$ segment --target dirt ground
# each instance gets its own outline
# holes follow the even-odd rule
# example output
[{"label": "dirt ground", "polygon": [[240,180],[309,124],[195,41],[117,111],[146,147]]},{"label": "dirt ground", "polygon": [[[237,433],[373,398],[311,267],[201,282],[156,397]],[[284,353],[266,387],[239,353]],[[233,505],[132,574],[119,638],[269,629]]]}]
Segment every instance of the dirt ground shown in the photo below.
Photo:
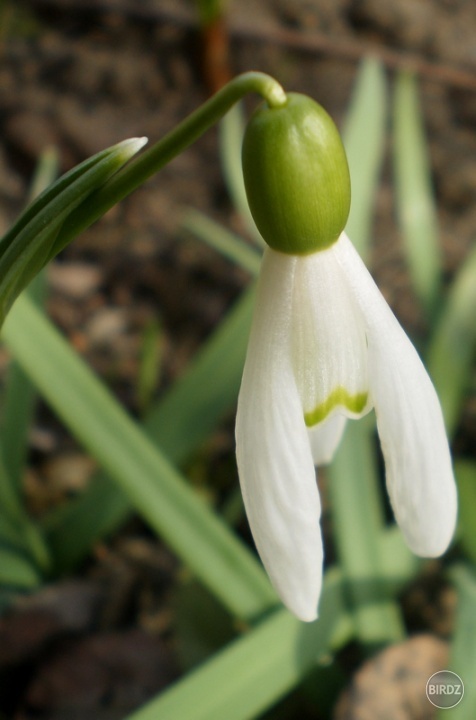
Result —
[{"label": "dirt ground", "polygon": [[[25,202],[32,173],[44,148],[57,146],[63,170],[125,137],[146,135],[154,142],[205,99],[218,79],[209,67],[193,4],[184,0],[14,0],[0,4],[0,232],[5,231]],[[135,382],[143,333],[152,319],[161,322],[163,360],[158,392],[182,372],[190,358],[249,280],[246,274],[189,236],[180,225],[186,207],[194,207],[242,234],[246,231],[228,197],[220,169],[217,132],[215,128],[72,244],[50,268],[50,315],[134,414],[139,411]],[[241,0],[229,2],[226,20],[226,57],[221,72],[234,74],[253,69],[271,73],[288,89],[311,94],[341,123],[360,59],[370,53],[383,58],[390,82],[399,67],[418,69],[440,219],[446,278],[450,279],[463,261],[473,241],[476,225],[476,6],[472,0],[400,0],[397,4],[371,0]],[[175,569],[174,559],[134,522],[118,538],[99,548],[81,575],[20,603],[0,623],[0,716],[18,718],[119,720],[179,674],[170,608],[163,598]],[[39,514],[84,486],[93,470],[90,463],[44,407],[32,437],[32,465],[24,488],[32,511]],[[407,328],[423,331],[410,291],[394,217],[390,167],[387,162],[377,204],[373,271],[385,294]],[[459,442],[462,448],[474,447],[476,432],[476,402],[470,400]],[[221,433],[218,453],[229,458],[234,445],[227,426]]]}]

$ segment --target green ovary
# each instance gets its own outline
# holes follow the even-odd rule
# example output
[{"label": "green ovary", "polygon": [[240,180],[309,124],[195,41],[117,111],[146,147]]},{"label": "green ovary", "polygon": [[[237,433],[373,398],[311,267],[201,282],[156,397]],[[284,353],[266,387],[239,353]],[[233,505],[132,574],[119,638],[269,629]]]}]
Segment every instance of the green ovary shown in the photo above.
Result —
[{"label": "green ovary", "polygon": [[368,397],[368,393],[364,392],[354,394],[350,394],[344,387],[340,386],[333,390],[327,398],[323,402],[319,404],[311,411],[304,414],[305,423],[309,428],[323,421],[335,407],[342,406],[351,412],[357,414],[363,411],[367,403]]}]

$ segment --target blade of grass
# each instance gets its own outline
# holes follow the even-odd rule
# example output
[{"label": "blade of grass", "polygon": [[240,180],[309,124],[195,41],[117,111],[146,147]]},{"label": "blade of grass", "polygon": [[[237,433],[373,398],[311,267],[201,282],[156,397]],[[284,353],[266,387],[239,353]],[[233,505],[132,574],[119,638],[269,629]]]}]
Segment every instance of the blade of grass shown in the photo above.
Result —
[{"label": "blade of grass", "polygon": [[219,126],[220,158],[223,173],[232,202],[245,222],[249,234],[259,247],[264,247],[264,242],[251,214],[247,199],[243,176],[241,156],[242,143],[246,124],[242,104],[238,103],[224,116]]},{"label": "blade of grass", "polygon": [[72,572],[88,555],[96,544],[118,531],[133,514],[134,508],[128,495],[111,477],[103,473],[98,473],[91,478],[86,489],[79,496],[49,513],[42,521],[42,528],[51,554],[53,574],[58,575]]},{"label": "blade of grass", "polygon": [[4,589],[8,587],[24,590],[31,590],[39,586],[41,582],[41,577],[31,562],[17,551],[13,549],[3,546],[0,537],[0,586]]},{"label": "blade of grass", "polygon": [[[476,684],[474,680],[476,676],[476,656],[474,644],[474,640],[476,633],[476,578],[466,566],[461,565],[453,569],[452,576],[456,586],[458,598],[458,603],[456,615],[456,625],[450,658],[449,669],[459,675],[464,684],[464,697],[460,704],[451,710],[451,718],[458,720],[473,720],[476,716]],[[438,713],[438,718],[447,717],[447,710]]]},{"label": "blade of grass", "polygon": [[147,324],[142,335],[140,359],[137,377],[136,393],[137,403],[140,409],[142,415],[146,413],[150,406],[158,385],[161,370],[163,351],[163,346],[162,337],[163,335],[161,323],[156,318],[152,318]]},{"label": "blade of grass", "polygon": [[[163,397],[148,414],[144,426],[146,431],[172,462],[183,463],[206,439],[236,401],[243,367],[255,293],[253,287],[246,291],[214,333],[195,357],[188,370],[166,392]],[[89,552],[94,542],[117,529],[131,513],[131,505],[129,499],[113,481],[102,475],[95,478],[84,493],[79,498],[63,508],[51,518],[46,528],[47,536],[57,567],[63,570],[70,569]],[[169,422],[169,418],[174,418],[174,422]]]},{"label": "blade of grass", "polygon": [[432,187],[428,149],[418,97],[418,87],[416,77],[408,72],[397,73],[394,102],[394,154],[395,180],[398,218],[402,229],[405,253],[410,273],[416,293],[428,317],[432,318],[438,296],[441,277],[441,250],[439,241],[438,222]]},{"label": "blade of grass", "polygon": [[41,570],[46,571],[50,565],[49,553],[43,538],[37,526],[32,522],[27,514],[16,486],[9,477],[4,464],[3,459],[0,454],[0,527],[3,536],[8,538],[12,545],[27,555]]},{"label": "blade of grass", "polygon": [[457,482],[459,502],[458,525],[457,538],[476,567],[476,536],[475,532],[476,522],[476,463],[468,461],[459,461],[455,463],[455,473]]},{"label": "blade of grass", "polygon": [[428,369],[438,392],[444,415],[447,431],[450,437],[454,434],[459,419],[466,390],[469,386],[471,369],[476,347],[476,324],[475,319],[476,297],[476,248],[473,248],[452,284],[437,324],[431,337],[426,359]]},{"label": "blade of grass", "polygon": [[[255,298],[255,287],[251,286],[243,295],[202,349],[198,352],[189,369],[164,395],[155,408],[149,415],[146,424],[149,434],[156,439],[162,449],[173,462],[181,462],[205,441],[217,424],[232,408],[237,398],[246,351],[247,341]],[[175,423],[167,422],[170,417],[175,417]]]},{"label": "blade of grass", "polygon": [[[5,393],[0,444],[7,474],[14,486],[16,492],[20,497],[22,477],[28,452],[28,439],[36,406],[37,392],[17,362],[10,362],[5,383]],[[46,290],[46,282],[44,273],[39,273],[34,279],[30,286],[28,291],[34,302],[42,303]]]},{"label": "blade of grass", "polygon": [[[245,720],[260,717],[262,712],[276,702],[307,675],[310,669],[321,661],[328,662],[333,652],[349,641],[353,634],[353,620],[346,612],[346,582],[340,569],[332,567],[325,575],[318,622],[310,624],[301,623],[284,610],[278,611],[240,639],[234,642],[126,720],[174,720],[178,718],[182,720]],[[391,580],[399,590],[414,574],[416,564],[402,562],[398,579],[385,575],[384,586]],[[389,553],[398,548],[400,539],[393,528],[385,533],[385,547]]]},{"label": "blade of grass", "polygon": [[129,716],[128,720],[211,720],[245,720],[260,716],[261,712],[276,702],[303,678],[314,664],[328,655],[333,647],[341,644],[350,637],[352,627],[346,615],[342,598],[342,583],[338,570],[326,574],[321,604],[321,619],[313,624],[303,624],[284,610],[276,612],[252,631],[233,643],[137,712]]},{"label": "blade of grass", "polygon": [[[17,363],[13,362],[9,365],[5,386],[5,396],[3,410],[3,423],[0,441],[5,468],[8,476],[16,487],[16,492],[20,494],[20,485],[28,448],[28,436],[31,426],[35,407],[36,391]],[[30,202],[38,196],[54,181],[58,173],[58,156],[55,148],[48,148],[41,156],[35,171],[30,190]],[[33,280],[28,289],[30,296],[38,305],[42,305],[46,296],[46,278],[44,273],[39,273]]]},{"label": "blade of grass", "polygon": [[121,486],[144,519],[157,531],[178,555],[231,611],[243,617],[252,617],[276,603],[274,592],[255,558],[187,485],[183,478],[116,402],[101,383],[26,297],[22,296],[17,301],[4,327],[4,341],[45,398],[60,416],[73,433]]},{"label": "blade of grass", "polygon": [[253,276],[257,276],[260,268],[261,258],[259,253],[240,238],[224,228],[217,223],[198,211],[189,208],[184,216],[182,222],[183,227],[192,233],[198,238],[233,262],[249,272]]},{"label": "blade of grass", "polygon": [[[347,584],[348,595],[359,639],[368,646],[399,640],[404,635],[402,622],[398,608],[388,595],[382,594],[382,588],[386,587],[385,576],[391,574],[391,564],[388,557],[384,557],[381,542],[383,526],[383,510],[379,496],[374,454],[371,439],[373,424],[371,418],[367,417],[357,422],[349,422],[343,440],[331,465],[328,469],[330,494],[335,540],[343,574]],[[384,570],[384,559],[387,566]]]},{"label": "blade of grass", "polygon": [[13,301],[52,256],[51,248],[64,221],[75,208],[116,173],[144,144],[144,140],[133,139],[125,141],[96,155],[75,168],[44,191],[20,216],[15,224],[0,240],[0,319],[4,318]]},{"label": "blade of grass", "polygon": [[[28,450],[28,439],[36,404],[37,395],[36,390],[19,365],[13,361],[9,366],[5,384],[5,393],[0,441],[0,455],[3,461],[0,471],[2,487],[1,493],[0,515],[15,537],[15,544],[23,550],[36,565],[44,571],[51,567],[51,559],[43,537],[36,523],[31,520],[24,508],[22,492],[22,482]],[[30,190],[30,202],[42,193],[54,180],[57,175],[58,159],[56,151],[51,148],[43,153],[37,166]],[[29,295],[36,304],[43,304],[46,293],[46,281],[44,273],[39,273],[33,280],[28,289]],[[16,557],[21,569],[26,567],[28,560],[12,554],[8,564],[10,574]]]},{"label": "blade of grass", "polygon": [[377,189],[384,155],[387,113],[387,94],[384,69],[377,59],[367,58],[362,61],[354,88],[352,100],[346,115],[343,133],[344,143],[348,159],[352,186],[352,203],[346,230],[363,259],[367,262],[370,251],[370,232]]}]

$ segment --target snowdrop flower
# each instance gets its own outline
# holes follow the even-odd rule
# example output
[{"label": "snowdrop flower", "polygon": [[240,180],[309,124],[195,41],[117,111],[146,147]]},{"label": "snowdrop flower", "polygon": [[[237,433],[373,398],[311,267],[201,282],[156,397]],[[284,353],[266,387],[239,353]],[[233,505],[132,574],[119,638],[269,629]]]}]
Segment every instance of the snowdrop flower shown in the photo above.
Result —
[{"label": "snowdrop flower", "polygon": [[290,94],[284,108],[260,107],[248,124],[243,147],[243,167],[249,205],[259,229],[269,246],[265,251],[258,286],[257,300],[239,398],[236,426],[237,462],[246,511],[257,548],[273,585],[287,607],[299,618],[308,622],[316,618],[322,580],[323,549],[319,523],[320,503],[314,466],[330,461],[342,435],[347,418],[358,419],[374,408],[386,469],[386,482],[395,517],[410,548],[418,555],[432,557],[442,554],[451,540],[456,520],[456,491],[442,415],[437,395],[422,362],[343,230],[350,207],[350,184],[346,157],[337,130],[325,110],[304,95]]}]

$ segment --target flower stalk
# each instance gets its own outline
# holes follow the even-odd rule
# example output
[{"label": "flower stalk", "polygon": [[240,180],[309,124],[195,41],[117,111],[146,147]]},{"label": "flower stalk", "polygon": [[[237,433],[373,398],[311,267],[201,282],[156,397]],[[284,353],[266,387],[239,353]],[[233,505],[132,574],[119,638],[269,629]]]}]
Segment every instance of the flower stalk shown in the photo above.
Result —
[{"label": "flower stalk", "polygon": [[278,108],[286,105],[287,97],[281,85],[273,78],[261,72],[248,72],[236,77],[155,144],[137,157],[90,199],[69,216],[58,235],[52,253],[52,257],[69,243],[77,234],[85,229],[117,203],[133,191],[193,143],[226,114],[233,105],[249,93],[256,93],[262,96],[270,108]]}]

